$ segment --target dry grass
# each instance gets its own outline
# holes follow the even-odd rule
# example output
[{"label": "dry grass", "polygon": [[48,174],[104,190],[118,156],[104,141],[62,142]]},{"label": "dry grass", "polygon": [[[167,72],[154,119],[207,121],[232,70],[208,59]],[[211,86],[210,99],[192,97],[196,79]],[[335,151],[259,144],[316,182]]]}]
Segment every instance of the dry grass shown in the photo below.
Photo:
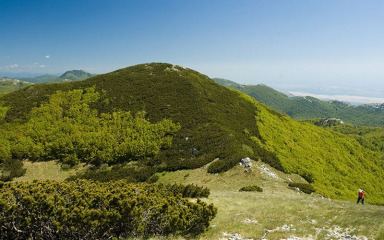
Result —
[{"label": "dry grass", "polygon": [[[207,187],[212,191],[210,197],[204,200],[215,205],[219,209],[216,217],[211,223],[212,228],[198,239],[228,239],[223,233],[233,234],[237,233],[246,238],[258,240],[262,237],[267,229],[274,231],[267,234],[266,239],[272,240],[277,239],[287,239],[294,236],[307,240],[312,239],[344,239],[331,234],[331,230],[335,233],[353,236],[365,237],[369,239],[384,240],[384,206],[369,205],[369,195],[366,199],[366,205],[355,205],[355,198],[350,201],[343,201],[324,199],[315,194],[311,195],[295,192],[287,187],[289,179],[298,182],[303,180],[298,175],[287,175],[277,171],[267,165],[260,162],[254,162],[253,172],[245,173],[243,166],[237,166],[229,171],[218,175],[208,174],[204,168],[192,170],[185,170],[160,174],[159,182],[168,183],[191,183]],[[55,161],[48,162],[24,163],[27,170],[26,175],[15,181],[31,181],[35,179],[53,179],[61,181],[85,168],[63,170]],[[239,192],[239,188],[250,185],[257,185],[263,188],[263,192]],[[265,165],[271,171],[261,171],[261,165]],[[273,178],[271,173],[277,174],[278,178]],[[170,239],[179,240],[183,238],[176,237]],[[161,240],[166,238],[153,238]]]},{"label": "dry grass", "polygon": [[57,161],[37,162],[23,161],[24,166],[27,170],[24,176],[14,179],[14,181],[32,181],[36,179],[43,180],[52,180],[63,181],[67,178],[75,174],[80,171],[85,169],[80,165],[77,167],[69,169],[62,169],[60,165]]},{"label": "dry grass", "polygon": [[[218,216],[211,222],[212,228],[199,238],[204,239],[225,239],[224,233],[239,233],[243,238],[260,239],[267,229],[275,230],[267,234],[267,239],[285,239],[294,236],[304,239],[339,239],[336,234],[364,237],[368,239],[384,239],[384,207],[369,204],[369,198],[366,199],[366,205],[355,205],[355,198],[350,201],[343,201],[324,199],[314,194],[310,195],[293,191],[286,186],[288,178],[298,181],[302,179],[298,176],[289,176],[274,170],[268,166],[267,167],[280,178],[276,179],[262,172],[259,168],[263,163],[256,162],[251,173],[244,173],[244,167],[238,166],[225,173],[217,175],[207,174],[205,169],[185,170],[160,175],[159,182],[170,183],[176,182],[181,183],[193,183],[211,189],[211,195],[206,201],[214,204],[218,209]],[[264,192],[238,192],[240,188],[248,185],[257,185],[263,188]]]}]

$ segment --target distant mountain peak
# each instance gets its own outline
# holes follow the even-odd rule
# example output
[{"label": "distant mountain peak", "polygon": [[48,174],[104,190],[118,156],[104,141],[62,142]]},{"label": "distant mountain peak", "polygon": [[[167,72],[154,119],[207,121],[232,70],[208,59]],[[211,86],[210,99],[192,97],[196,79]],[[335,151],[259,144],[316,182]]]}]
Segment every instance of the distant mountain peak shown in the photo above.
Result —
[{"label": "distant mountain peak", "polygon": [[71,71],[67,71],[58,78],[73,80],[77,80],[81,79],[82,80],[90,77],[94,75],[83,70],[69,70]]}]

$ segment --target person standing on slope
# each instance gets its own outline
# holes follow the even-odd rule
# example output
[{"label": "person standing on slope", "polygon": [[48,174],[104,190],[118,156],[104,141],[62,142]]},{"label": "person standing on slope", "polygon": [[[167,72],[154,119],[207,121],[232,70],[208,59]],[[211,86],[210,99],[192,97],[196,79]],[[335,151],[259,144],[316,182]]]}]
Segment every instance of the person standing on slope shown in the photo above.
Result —
[{"label": "person standing on slope", "polygon": [[365,194],[363,190],[359,189],[358,194],[357,205],[360,201],[360,199],[363,206],[364,204],[364,196]]}]

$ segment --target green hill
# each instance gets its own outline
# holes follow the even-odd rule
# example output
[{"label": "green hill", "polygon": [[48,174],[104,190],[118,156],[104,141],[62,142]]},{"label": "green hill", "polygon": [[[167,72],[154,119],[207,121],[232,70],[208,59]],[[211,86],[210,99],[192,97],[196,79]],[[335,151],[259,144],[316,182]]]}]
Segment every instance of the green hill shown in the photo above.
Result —
[{"label": "green hill", "polygon": [[290,97],[263,84],[255,85],[241,85],[229,80],[214,78],[213,80],[222,85],[234,89],[241,91],[247,94],[270,107],[295,119],[326,118],[338,118],[356,125],[375,126],[384,126],[384,104],[374,105],[363,105],[355,106],[339,101],[323,101],[313,97]]},{"label": "green hill", "polygon": [[66,91],[74,89],[83,89],[94,86],[100,94],[100,100],[91,105],[101,113],[106,113],[120,110],[133,112],[146,111],[148,119],[152,122],[158,122],[165,118],[181,124],[182,128],[173,139],[172,147],[161,152],[152,162],[157,162],[161,169],[173,170],[185,168],[194,168],[203,166],[216,158],[224,159],[215,163],[216,168],[211,171],[223,171],[237,164],[241,157],[248,156],[256,158],[273,154],[266,152],[249,139],[249,135],[259,135],[254,120],[254,105],[240,97],[238,93],[231,91],[224,87],[218,85],[207,77],[192,70],[168,64],[142,64],[106,74],[93,77],[84,81],[61,84],[37,85],[5,96],[1,99],[10,107],[6,117],[6,121],[14,121],[18,119],[25,119],[32,108],[47,100],[47,96],[54,94],[58,90]]},{"label": "green hill", "polygon": [[24,88],[28,86],[30,86],[34,83],[19,80],[17,79],[5,78],[1,78],[0,81],[0,94],[4,94]]},{"label": "green hill", "polygon": [[[353,137],[320,128],[311,124],[297,122],[255,101],[250,97],[217,84],[206,76],[190,69],[163,63],[137,65],[94,77],[83,81],[60,84],[36,85],[2,96],[0,99],[8,109],[2,129],[18,129],[11,124],[25,126],[32,138],[33,134],[42,135],[33,122],[45,123],[47,117],[38,117],[46,111],[56,114],[64,111],[65,119],[58,118],[58,122],[67,121],[69,127],[76,127],[76,123],[82,124],[75,131],[93,139],[92,134],[99,132],[83,132],[96,126],[93,122],[108,123],[111,115],[102,115],[101,113],[114,114],[116,122],[120,119],[119,111],[130,111],[133,115],[145,110],[145,125],[149,130],[153,127],[159,129],[166,120],[181,126],[163,137],[172,136],[172,141],[162,147],[159,152],[151,151],[151,154],[123,156],[106,163],[121,162],[129,162],[136,165],[130,168],[120,167],[101,170],[93,176],[90,172],[85,178],[104,178],[111,171],[124,176],[124,169],[134,172],[143,169],[150,175],[156,172],[200,168],[209,163],[207,171],[211,173],[223,172],[238,164],[241,158],[248,157],[266,162],[277,169],[289,173],[298,173],[315,187],[317,193],[329,197],[344,199],[354,199],[358,188],[367,190],[371,202],[384,203],[384,199],[380,194],[384,189],[384,169],[381,152],[366,148]],[[64,147],[76,152],[79,142],[73,142],[79,135],[72,136],[70,130],[67,136],[63,136],[68,142]],[[13,158],[17,157],[18,149],[13,149],[12,138],[8,138],[10,148]],[[68,105],[66,96],[76,98],[79,105]],[[29,141],[34,150],[44,151],[43,145],[36,147],[34,141]],[[82,119],[82,113],[92,118],[92,122]],[[41,128],[44,132],[53,130],[42,124]],[[45,152],[39,152],[49,159],[53,157]],[[135,125],[130,125],[128,129],[136,130]],[[110,134],[105,135],[100,132],[99,139]],[[144,121],[136,117],[133,121]],[[148,141],[138,137],[137,141]],[[141,181],[146,181],[149,177],[143,177]],[[95,90],[86,90],[93,86]],[[61,154],[56,156],[60,160]],[[23,131],[17,131],[22,135]]]},{"label": "green hill", "polygon": [[85,71],[81,70],[70,70],[72,71],[68,71],[63,74],[57,79],[54,80],[57,81],[79,81],[84,80],[93,76],[95,75],[93,74],[91,74]]}]

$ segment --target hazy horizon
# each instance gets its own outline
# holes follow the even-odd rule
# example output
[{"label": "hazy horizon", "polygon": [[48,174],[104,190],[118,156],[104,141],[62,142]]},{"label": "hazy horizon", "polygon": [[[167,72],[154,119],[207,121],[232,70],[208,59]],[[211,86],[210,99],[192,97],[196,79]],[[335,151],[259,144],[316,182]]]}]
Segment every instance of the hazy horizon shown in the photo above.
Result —
[{"label": "hazy horizon", "polygon": [[[370,89],[358,88],[353,88],[346,86],[342,87],[332,86],[333,85],[325,86],[312,86],[304,85],[274,84],[269,84],[261,82],[260,83],[244,84],[245,85],[252,85],[263,84],[273,88],[285,94],[290,95],[302,97],[309,96],[317,98],[324,101],[331,100],[335,100],[350,103],[356,105],[365,104],[384,103],[383,93],[382,95],[383,90],[378,88],[369,90]],[[1,78],[16,78],[20,79],[37,77],[44,75],[54,75],[58,77],[64,73],[56,73],[52,74],[48,73],[28,73],[24,72],[18,73],[0,73]],[[240,84],[242,83],[233,81]],[[215,76],[210,78],[216,78]]]}]

